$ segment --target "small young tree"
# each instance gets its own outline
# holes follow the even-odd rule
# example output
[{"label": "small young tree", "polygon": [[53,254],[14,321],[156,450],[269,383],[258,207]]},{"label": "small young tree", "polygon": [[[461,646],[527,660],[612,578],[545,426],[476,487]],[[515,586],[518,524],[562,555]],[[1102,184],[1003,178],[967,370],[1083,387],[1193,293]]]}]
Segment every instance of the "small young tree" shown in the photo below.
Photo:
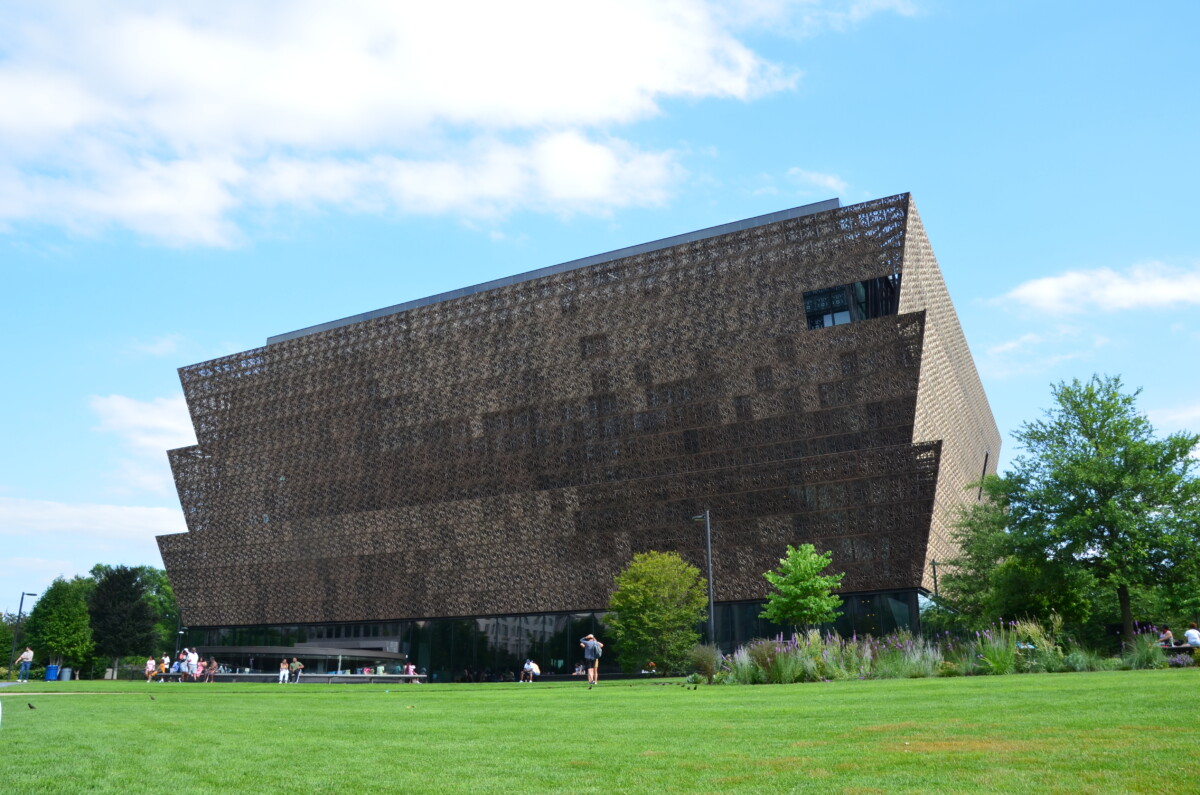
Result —
[{"label": "small young tree", "polygon": [[96,585],[88,605],[97,651],[110,659],[115,673],[119,665],[120,658],[127,655],[155,653],[158,640],[153,612],[144,598],[146,589],[137,569],[119,566],[105,572]]},{"label": "small young tree", "polygon": [[615,577],[616,588],[611,598],[605,623],[612,633],[618,648],[618,660],[624,670],[633,671],[653,660],[663,673],[682,673],[689,663],[692,649],[701,637],[695,628],[706,618],[707,584],[697,568],[687,563],[676,552],[650,552],[636,554],[626,569]]},{"label": "small young tree", "polygon": [[48,657],[50,664],[59,665],[66,663],[78,664],[89,658],[94,646],[87,605],[87,599],[92,585],[89,580],[77,577],[69,581],[60,577],[54,580],[38,600],[22,627],[20,642],[33,648],[38,657]]},{"label": "small young tree", "polygon": [[820,574],[831,564],[832,552],[817,553],[812,544],[803,544],[797,548],[788,544],[786,556],[780,560],[780,567],[763,575],[774,589],[768,596],[767,602],[760,616],[778,624],[796,627],[815,625],[832,621],[840,615],[841,598],[831,593],[841,585],[844,574]]}]

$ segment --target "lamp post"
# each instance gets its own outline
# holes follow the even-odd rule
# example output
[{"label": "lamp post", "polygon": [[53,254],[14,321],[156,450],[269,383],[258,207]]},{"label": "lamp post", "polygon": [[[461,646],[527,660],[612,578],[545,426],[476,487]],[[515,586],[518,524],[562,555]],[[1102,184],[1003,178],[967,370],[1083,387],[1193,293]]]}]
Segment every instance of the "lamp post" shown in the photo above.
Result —
[{"label": "lamp post", "polygon": [[[25,596],[36,596],[36,593],[22,592],[20,599],[17,619],[14,627],[13,636],[12,648],[10,656],[10,660],[15,660],[16,656],[16,651],[23,609],[23,601]],[[8,679],[11,680],[12,676],[12,663],[8,667]]]},{"label": "lamp post", "polygon": [[938,563],[935,558],[930,560],[932,571],[934,588],[934,594],[935,598],[939,598],[938,577],[937,569]]},{"label": "lamp post", "polygon": [[708,639],[711,644],[716,644],[715,627],[714,592],[713,571],[711,541],[711,530],[710,511],[705,508],[703,514],[691,517],[693,521],[703,521],[705,529],[709,609],[708,613],[709,635]]},{"label": "lamp post", "polygon": [[181,613],[177,613],[177,630],[176,635],[175,658],[177,658],[179,654],[182,637],[187,629],[187,628],[181,626]]}]

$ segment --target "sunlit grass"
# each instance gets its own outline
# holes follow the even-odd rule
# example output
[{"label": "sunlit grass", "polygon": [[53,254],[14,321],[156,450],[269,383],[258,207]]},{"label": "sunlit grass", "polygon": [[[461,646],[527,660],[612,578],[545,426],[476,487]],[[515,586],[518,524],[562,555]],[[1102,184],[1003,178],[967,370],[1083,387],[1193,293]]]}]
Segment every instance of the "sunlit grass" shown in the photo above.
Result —
[{"label": "sunlit grass", "polygon": [[590,692],[583,683],[459,685],[193,685],[91,682],[43,683],[0,689],[0,777],[6,791],[28,793],[93,792],[329,791],[454,792],[659,792],[800,791],[831,792],[1027,791],[1126,792],[1161,790],[1167,773],[1173,781],[1190,782],[1200,777],[1200,730],[1191,707],[1200,669],[1056,675],[840,682],[752,687],[606,682]]}]

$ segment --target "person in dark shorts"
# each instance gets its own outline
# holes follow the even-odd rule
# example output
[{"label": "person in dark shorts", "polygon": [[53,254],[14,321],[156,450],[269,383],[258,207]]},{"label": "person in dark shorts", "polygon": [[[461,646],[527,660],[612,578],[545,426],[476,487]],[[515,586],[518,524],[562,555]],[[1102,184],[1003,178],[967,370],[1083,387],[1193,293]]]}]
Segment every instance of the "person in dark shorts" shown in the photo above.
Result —
[{"label": "person in dark shorts", "polygon": [[588,677],[589,689],[598,682],[598,666],[604,644],[597,640],[594,635],[589,633],[581,639],[580,645],[583,649],[584,657],[584,666]]}]

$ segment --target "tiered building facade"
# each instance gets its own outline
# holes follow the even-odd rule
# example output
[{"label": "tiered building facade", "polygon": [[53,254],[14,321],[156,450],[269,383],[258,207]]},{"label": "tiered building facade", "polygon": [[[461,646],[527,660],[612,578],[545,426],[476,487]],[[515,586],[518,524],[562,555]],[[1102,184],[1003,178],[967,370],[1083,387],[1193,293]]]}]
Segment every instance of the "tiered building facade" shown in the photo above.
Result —
[{"label": "tiered building facade", "polygon": [[531,655],[552,672],[571,668],[578,635],[598,626],[616,574],[640,550],[675,550],[704,570],[705,534],[691,517],[711,511],[717,640],[726,647],[771,629],[756,618],[767,589],[762,573],[776,566],[787,544],[809,543],[833,553],[834,568],[845,572],[843,629],[879,632],[915,623],[918,595],[931,586],[931,561],[953,554],[947,534],[955,507],[978,496],[967,485],[993,470],[1001,441],[960,326],[912,199],[902,195],[842,208],[834,200],[613,252],[274,337],[263,347],[179,370],[199,444],[169,453],[189,532],[158,539],[192,641],[230,656],[252,647],[378,649],[407,655],[432,673],[448,679],[465,668],[501,670]]}]

